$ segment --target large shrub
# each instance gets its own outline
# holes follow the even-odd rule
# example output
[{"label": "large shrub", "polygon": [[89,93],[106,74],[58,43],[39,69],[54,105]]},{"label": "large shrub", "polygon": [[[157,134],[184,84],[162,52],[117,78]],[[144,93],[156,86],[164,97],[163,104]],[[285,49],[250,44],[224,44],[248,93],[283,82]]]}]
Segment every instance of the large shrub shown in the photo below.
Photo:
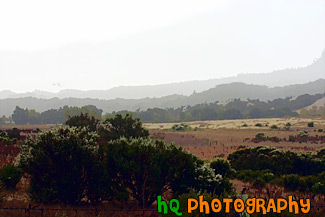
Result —
[{"label": "large shrub", "polygon": [[231,167],[229,162],[225,159],[221,158],[217,158],[212,160],[210,164],[210,167],[215,170],[215,173],[218,174],[222,175],[223,177],[227,177],[231,176],[234,172],[234,171]]},{"label": "large shrub", "polygon": [[20,164],[23,171],[31,175],[30,190],[31,198],[39,202],[46,203],[61,202],[71,204],[77,203],[86,196],[87,188],[87,182],[88,172],[92,171],[94,163],[91,161],[99,148],[96,146],[97,136],[95,133],[90,133],[86,128],[69,128],[67,127],[41,133],[34,138],[30,137],[26,140],[25,144],[21,146]]},{"label": "large shrub", "polygon": [[317,156],[319,155],[308,153],[302,154],[298,154],[294,152],[290,151],[284,151],[269,147],[257,146],[259,147],[251,147],[239,150],[229,155],[228,159],[233,168],[237,170],[269,170],[276,175],[290,174],[307,175],[311,175],[320,173],[325,171],[325,160]]},{"label": "large shrub", "polygon": [[186,152],[181,148],[171,145],[166,145],[163,141],[141,138],[129,140],[125,138],[119,140],[111,141],[108,145],[104,146],[105,166],[107,173],[117,181],[119,189],[128,189],[132,197],[136,199],[141,206],[150,206],[156,200],[158,196],[169,190],[171,190],[175,196],[187,192],[192,188],[199,190],[206,190],[211,192],[216,191],[219,193],[231,188],[230,183],[225,183],[221,177],[217,177],[209,166],[193,155]]},{"label": "large shrub", "polygon": [[168,145],[161,141],[148,138],[121,138],[97,145],[98,135],[86,128],[67,127],[41,133],[34,138],[30,136],[21,147],[20,165],[23,171],[31,175],[30,192],[32,199],[42,203],[50,203],[61,202],[67,204],[76,204],[85,198],[94,203],[104,200],[114,199],[125,200],[132,198],[137,200],[139,205],[148,207],[164,192],[170,191],[176,196],[187,192],[191,189],[219,194],[231,190],[231,185],[227,179],[223,179],[221,175],[216,175],[210,164],[206,163],[195,156],[172,144]]},{"label": "large shrub", "polygon": [[20,180],[23,174],[21,170],[16,166],[12,164],[8,164],[8,165],[3,166],[0,171],[0,180],[2,184],[3,184],[5,188],[9,188],[10,189],[15,188],[17,184]]}]

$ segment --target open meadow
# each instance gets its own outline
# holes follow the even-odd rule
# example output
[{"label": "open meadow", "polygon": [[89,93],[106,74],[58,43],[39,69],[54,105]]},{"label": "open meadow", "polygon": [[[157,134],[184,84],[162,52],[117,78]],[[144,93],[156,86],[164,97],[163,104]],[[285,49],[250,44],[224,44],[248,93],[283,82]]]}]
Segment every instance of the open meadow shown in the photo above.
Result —
[{"label": "open meadow", "polygon": [[[170,130],[175,123],[156,123],[144,124],[145,127],[149,129],[151,133],[154,137],[162,139],[167,142],[174,142],[189,151],[202,158],[212,159],[214,157],[220,157],[225,158],[233,152],[241,148],[256,146],[268,146],[278,148],[276,149],[291,150],[297,152],[303,152],[310,151],[314,152],[325,147],[325,117],[298,118],[279,118],[257,119],[224,120],[212,121],[185,122],[190,128],[183,132],[174,132]],[[290,140],[289,136],[296,136],[304,132],[310,138],[303,140]],[[274,139],[265,139],[255,140],[256,135],[263,133],[265,137],[269,137]],[[307,127],[310,122],[314,123],[314,127]],[[279,129],[271,129],[272,126],[275,126]],[[286,126],[289,122],[291,126]]]},{"label": "open meadow", "polygon": [[[226,159],[230,154],[242,148],[258,146],[267,146],[282,150],[290,150],[298,153],[311,152],[315,153],[319,150],[325,147],[325,117],[300,118],[245,119],[235,120],[205,121],[178,123],[147,123],[143,126],[148,129],[152,137],[163,140],[168,143],[174,142],[179,146],[201,158],[208,161],[214,158],[222,158]],[[26,209],[16,210],[8,210],[4,209],[0,210],[0,214],[7,216],[15,216],[18,212],[20,216],[57,216],[69,213],[69,216],[94,216],[97,212],[102,216],[129,216],[142,215],[141,211],[137,211],[136,206],[128,205],[128,211],[118,212],[110,212],[104,210],[111,210],[121,205],[110,202],[95,206],[77,206],[73,207],[64,205],[43,205],[30,201],[27,191],[30,180],[29,175],[24,175],[17,185],[15,190],[6,190],[2,191],[2,200],[1,207],[11,208],[20,207],[27,207]],[[253,185],[251,183],[236,179],[232,179],[231,182],[236,192],[240,194],[246,194],[257,197],[270,198],[286,197],[293,194],[299,198],[311,198],[312,204],[321,207],[325,207],[325,195],[308,192],[291,191],[283,187],[268,183],[262,187]],[[23,140],[28,134],[35,135],[39,132],[57,128],[61,125],[24,125],[6,126],[2,125],[0,129],[5,130],[15,128],[19,129]],[[17,145],[7,145],[0,142],[0,166],[16,161],[20,151]],[[146,212],[146,216],[153,216],[158,215],[154,212]],[[175,131],[175,125],[184,127]],[[83,213],[82,209],[88,210]],[[126,208],[121,206],[122,209]]]}]

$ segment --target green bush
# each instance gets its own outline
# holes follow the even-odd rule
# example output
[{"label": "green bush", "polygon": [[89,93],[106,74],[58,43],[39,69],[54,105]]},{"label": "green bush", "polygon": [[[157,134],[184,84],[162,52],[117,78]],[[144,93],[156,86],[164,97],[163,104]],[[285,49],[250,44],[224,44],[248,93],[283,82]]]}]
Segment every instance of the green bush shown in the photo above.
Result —
[{"label": "green bush", "polygon": [[104,125],[99,128],[98,132],[101,138],[106,141],[115,140],[122,138],[120,137],[131,138],[137,138],[141,137],[146,138],[150,135],[147,129],[143,128],[142,123],[139,118],[133,118],[132,115],[127,113],[125,116],[120,115],[122,114],[117,114],[113,117],[109,117],[104,121]]},{"label": "green bush", "polygon": [[225,159],[221,158],[217,158],[213,159],[214,160],[210,162],[210,167],[215,170],[215,174],[219,174],[223,176],[221,177],[227,177],[229,178],[234,172],[234,171],[231,167],[229,162]]},{"label": "green bush", "polygon": [[260,123],[255,124],[256,127],[262,127],[262,124]]},{"label": "green bush", "polygon": [[260,187],[265,187],[266,183],[266,181],[260,177],[255,178],[252,182],[252,185],[255,187],[259,188]]},{"label": "green bush", "polygon": [[260,140],[266,139],[266,137],[264,133],[258,133],[255,135],[255,139],[262,139]]},{"label": "green bush", "polygon": [[314,127],[314,122],[310,122],[306,125],[309,127]]},{"label": "green bush", "polygon": [[172,126],[171,130],[173,131],[182,132],[186,131],[191,130],[191,127],[185,124],[181,123],[182,124],[176,124]]},{"label": "green bush", "polygon": [[287,175],[283,177],[284,183],[284,187],[292,191],[298,190],[298,189],[300,185],[300,176],[295,174],[289,174],[291,175]]},{"label": "green bush", "polygon": [[274,129],[278,129],[280,128],[276,125],[273,125],[269,128]]},{"label": "green bush", "polygon": [[273,173],[270,172],[270,170],[252,171],[253,170],[244,170],[240,171],[237,171],[234,176],[236,178],[240,180],[242,180],[246,182],[251,182],[254,186],[258,187],[262,187],[266,185],[265,184],[270,182],[276,178]]},{"label": "green bush", "polygon": [[83,198],[94,203],[112,199],[125,200],[132,198],[137,200],[139,205],[149,207],[159,196],[170,189],[175,196],[185,193],[192,189],[220,194],[231,191],[232,186],[229,180],[214,172],[209,163],[206,163],[195,156],[172,144],[167,145],[163,141],[148,139],[148,131],[142,128],[142,123],[128,115],[124,117],[117,115],[105,122],[109,140],[105,143],[98,143],[98,134],[84,127],[66,127],[43,132],[34,137],[30,137],[20,146],[21,150],[19,165],[23,172],[28,173],[31,177],[29,192],[32,199],[37,202],[44,203],[51,203],[78,204]]},{"label": "green bush", "polygon": [[308,132],[304,131],[305,132],[301,132],[297,135],[300,137],[308,137],[309,136]]},{"label": "green bush", "polygon": [[322,158],[319,153],[318,155],[309,153],[303,154],[298,154],[292,151],[288,151],[278,150],[274,148],[259,146],[238,150],[229,155],[228,159],[232,167],[237,171],[242,170],[251,170],[255,171],[260,170],[269,170],[276,175],[292,174],[305,175],[303,176],[317,174],[325,171],[325,158]]},{"label": "green bush", "polygon": [[286,130],[290,130],[291,126],[292,126],[290,122],[288,122],[287,124],[286,122],[284,129]]},{"label": "green bush", "polygon": [[2,184],[3,184],[5,188],[11,189],[15,188],[18,183],[20,180],[23,174],[23,173],[19,168],[12,164],[6,164],[0,171],[0,180]]},{"label": "green bush", "polygon": [[324,183],[320,182],[315,183],[312,187],[312,191],[315,193],[321,194],[325,194],[325,183],[323,182]]},{"label": "green bush", "polygon": [[29,137],[23,145],[21,145],[20,165],[24,172],[30,174],[31,178],[30,187],[29,191],[32,199],[38,202],[47,203],[61,202],[67,204],[75,204],[85,197],[88,190],[87,186],[89,171],[93,172],[93,166],[95,164],[92,160],[96,154],[98,149],[96,144],[97,140],[97,134],[89,132],[86,128],[68,128],[60,128],[52,131],[48,131],[38,134],[35,138]]}]

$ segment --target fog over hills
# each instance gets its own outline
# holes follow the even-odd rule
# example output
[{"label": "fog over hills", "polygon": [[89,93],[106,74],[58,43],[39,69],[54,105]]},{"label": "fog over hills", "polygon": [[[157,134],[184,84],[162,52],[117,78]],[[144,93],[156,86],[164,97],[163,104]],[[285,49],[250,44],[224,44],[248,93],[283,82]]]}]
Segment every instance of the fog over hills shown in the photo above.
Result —
[{"label": "fog over hills", "polygon": [[278,98],[293,97],[305,94],[315,94],[319,93],[323,94],[325,91],[325,79],[318,79],[318,80],[304,84],[299,84],[280,87],[275,87],[271,88],[263,85],[255,85],[240,83],[222,84],[203,92],[193,94],[189,96],[179,95],[175,94],[164,97],[156,98],[128,99],[117,98],[119,99],[106,100],[86,98],[70,98],[58,99],[60,98],[43,99],[32,97],[0,99],[0,115],[11,115],[17,105],[18,106],[24,108],[34,109],[39,112],[42,112],[53,108],[56,109],[66,105],[71,106],[75,106],[94,105],[98,108],[103,109],[104,113],[108,112],[124,110],[134,111],[139,109],[144,110],[155,107],[160,108],[168,108],[199,104],[219,101],[220,102],[225,102],[232,99],[239,98],[244,100],[248,99],[272,100]]},{"label": "fog over hills", "polygon": [[313,63],[306,67],[286,69],[275,71],[269,73],[255,74],[240,74],[236,76],[224,78],[196,81],[189,81],[185,82],[156,85],[136,86],[124,86],[116,87],[106,90],[92,90],[86,91],[67,89],[61,91],[57,93],[53,93],[44,91],[36,90],[32,92],[22,93],[16,93],[9,90],[0,91],[0,99],[27,97],[33,97],[47,99],[56,97],[61,99],[70,97],[77,98],[111,99],[119,98],[132,99],[139,99],[147,97],[161,97],[175,94],[188,96],[194,92],[202,92],[221,84],[226,84],[236,82],[242,82],[247,84],[264,85],[271,87],[279,87],[296,84],[301,84],[314,81],[320,78],[325,78],[325,50],[320,58],[316,59]]}]

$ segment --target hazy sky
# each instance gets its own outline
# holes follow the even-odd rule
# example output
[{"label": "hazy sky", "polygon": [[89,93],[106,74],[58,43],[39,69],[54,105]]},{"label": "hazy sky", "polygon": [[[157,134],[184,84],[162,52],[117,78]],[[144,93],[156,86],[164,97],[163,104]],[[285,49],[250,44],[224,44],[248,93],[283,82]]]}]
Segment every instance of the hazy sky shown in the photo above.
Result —
[{"label": "hazy sky", "polygon": [[233,76],[242,73],[262,73],[280,69],[310,65],[325,48],[325,0],[220,0],[202,1],[180,0],[149,1],[135,0],[104,1],[60,0],[53,1],[41,0],[10,0],[0,2],[0,90],[8,89],[19,92],[31,91],[35,89],[51,91],[58,91],[62,89],[108,89],[115,86],[132,85],[155,84]]}]

